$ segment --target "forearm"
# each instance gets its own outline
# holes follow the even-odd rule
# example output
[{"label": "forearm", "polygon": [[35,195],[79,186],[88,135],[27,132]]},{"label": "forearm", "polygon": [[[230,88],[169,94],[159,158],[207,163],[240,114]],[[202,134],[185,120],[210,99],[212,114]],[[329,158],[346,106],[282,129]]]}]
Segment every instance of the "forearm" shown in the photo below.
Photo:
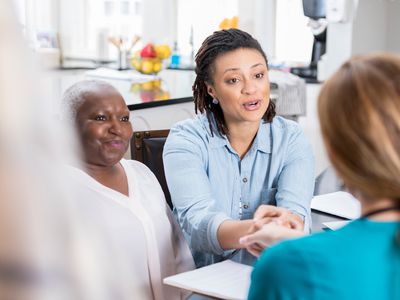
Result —
[{"label": "forearm", "polygon": [[244,245],[240,244],[239,241],[240,237],[244,236],[244,235],[248,234],[254,223],[254,220],[226,220],[218,226],[217,237],[221,248],[225,250],[234,249],[244,248]]}]

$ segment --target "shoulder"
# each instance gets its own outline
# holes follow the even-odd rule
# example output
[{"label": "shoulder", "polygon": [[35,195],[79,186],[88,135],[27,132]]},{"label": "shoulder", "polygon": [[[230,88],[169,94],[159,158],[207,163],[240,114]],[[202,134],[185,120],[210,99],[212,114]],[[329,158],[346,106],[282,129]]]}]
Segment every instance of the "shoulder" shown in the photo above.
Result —
[{"label": "shoulder", "polygon": [[[274,269],[270,267],[270,265],[282,270],[286,278],[289,273],[293,273],[290,276],[297,276],[296,271],[300,271],[302,270],[311,272],[311,269],[315,266],[322,267],[331,259],[332,249],[338,249],[350,237],[354,238],[354,234],[358,227],[357,221],[355,221],[342,228],[335,231],[330,231],[313,234],[308,236],[292,240],[284,241],[270,248],[263,253],[256,267],[265,270],[263,272]],[[295,272],[290,272],[286,270],[294,271]]]},{"label": "shoulder", "polygon": [[174,151],[179,150],[188,151],[196,153],[206,153],[209,144],[211,140],[215,139],[215,133],[213,138],[209,128],[209,123],[205,115],[197,115],[194,119],[190,119],[179,122],[174,125],[171,129],[164,147],[164,153],[169,153],[170,151]]},{"label": "shoulder", "polygon": [[284,118],[280,116],[275,116],[271,124],[271,127],[272,131],[284,136],[293,137],[304,134],[303,133],[303,131],[301,127],[297,122],[290,120]]},{"label": "shoulder", "polygon": [[285,152],[290,161],[296,158],[305,158],[312,159],[313,155],[312,147],[310,143],[304,133],[300,125],[296,122],[278,116],[273,119],[271,126],[271,137],[274,146],[277,151],[282,154]]},{"label": "shoulder", "polygon": [[264,251],[255,266],[252,276],[252,280],[256,281],[273,281],[275,285],[286,285],[288,281],[292,281],[302,273],[304,274],[303,268],[308,265],[302,254],[302,246],[298,245],[298,243],[294,243],[291,241],[287,241],[278,244]]},{"label": "shoulder", "polygon": [[[354,244],[354,236],[359,236],[362,231],[360,225],[360,221],[357,220],[338,230],[319,233],[298,239],[281,242],[265,251],[257,262],[252,274],[252,281],[249,299],[274,299],[278,298],[283,299],[319,299],[322,291],[324,293],[327,282],[339,281],[343,276],[343,270],[349,269],[348,265],[351,265],[350,270],[355,268],[360,265],[351,264],[351,261],[360,261],[359,256],[365,248],[361,249],[351,250],[353,246],[349,247],[343,247],[343,245],[350,245]],[[302,298],[297,296],[302,294]],[[320,270],[324,270],[323,274]]]},{"label": "shoulder", "polygon": [[205,115],[198,115],[194,118],[185,120],[177,123],[171,128],[168,138],[174,138],[178,137],[187,138],[205,138],[210,135],[209,127],[209,123]]},{"label": "shoulder", "polygon": [[[326,262],[329,261],[327,254],[330,251],[324,251],[323,233],[294,240],[282,242],[264,251],[255,265],[252,275],[250,294],[249,299],[265,299],[269,298],[274,299],[311,299],[312,297],[308,294],[318,284],[315,280],[319,275],[321,269],[326,269]],[[298,297],[295,295],[303,295],[302,297]]]}]

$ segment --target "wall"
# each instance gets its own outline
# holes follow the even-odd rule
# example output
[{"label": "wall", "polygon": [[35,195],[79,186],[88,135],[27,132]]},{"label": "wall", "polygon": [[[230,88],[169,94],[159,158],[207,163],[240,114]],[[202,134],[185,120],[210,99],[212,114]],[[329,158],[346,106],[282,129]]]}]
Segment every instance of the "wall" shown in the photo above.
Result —
[{"label": "wall", "polygon": [[176,34],[177,22],[177,0],[143,0],[142,4],[143,26],[143,37],[145,37],[147,41],[158,43],[163,43],[172,44],[177,38]]},{"label": "wall", "polygon": [[400,1],[398,0],[396,1],[392,1],[387,4],[387,13],[388,21],[386,30],[387,34],[386,33],[387,39],[387,47],[389,51],[396,52],[400,53],[400,36],[399,32],[400,24]]},{"label": "wall", "polygon": [[380,51],[388,51],[400,53],[400,36],[397,29],[400,28],[400,1],[378,0],[346,0],[358,4],[357,9],[353,20],[342,23],[330,23],[328,27],[327,48],[327,68],[326,77],[332,74],[342,63],[353,55],[358,54]]},{"label": "wall", "polygon": [[388,1],[368,0],[363,0],[359,2],[353,27],[352,40],[352,54],[359,54],[368,52],[383,51],[387,49],[387,25],[389,20],[387,14]]},{"label": "wall", "polygon": [[270,0],[266,1],[262,0],[238,0],[239,24],[240,28],[250,33],[257,39],[268,56],[269,57],[275,57],[275,42],[276,20],[275,16],[276,8],[276,0]]}]

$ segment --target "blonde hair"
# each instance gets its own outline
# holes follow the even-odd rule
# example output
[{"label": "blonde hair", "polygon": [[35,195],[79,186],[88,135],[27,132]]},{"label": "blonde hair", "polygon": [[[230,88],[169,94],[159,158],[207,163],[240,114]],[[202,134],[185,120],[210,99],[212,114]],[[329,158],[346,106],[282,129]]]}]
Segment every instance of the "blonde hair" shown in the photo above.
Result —
[{"label": "blonde hair", "polygon": [[368,55],[356,56],[345,63],[324,85],[319,96],[318,109],[322,133],[328,154],[334,167],[348,188],[359,193],[366,199],[386,198],[400,200],[400,56],[384,53]]}]

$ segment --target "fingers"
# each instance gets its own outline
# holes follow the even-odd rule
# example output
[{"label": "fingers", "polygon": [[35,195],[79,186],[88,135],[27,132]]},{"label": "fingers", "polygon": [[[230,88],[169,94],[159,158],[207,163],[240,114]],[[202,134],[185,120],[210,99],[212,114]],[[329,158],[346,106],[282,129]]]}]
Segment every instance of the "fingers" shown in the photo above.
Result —
[{"label": "fingers", "polygon": [[254,222],[252,226],[250,228],[248,234],[253,233],[261,229],[264,225],[269,223],[271,222],[275,222],[276,218],[266,217],[263,218],[258,220],[254,220]]},{"label": "fingers", "polygon": [[304,224],[303,220],[297,215],[294,214],[288,211],[287,212],[282,214],[281,216],[277,218],[276,223],[280,225],[284,226],[288,228],[300,230],[303,230]]},{"label": "fingers", "polygon": [[269,205],[260,205],[254,214],[253,220],[258,220],[267,217],[279,217],[282,213],[281,209],[275,206]]},{"label": "fingers", "polygon": [[297,230],[303,230],[304,224],[297,221],[291,220],[289,220],[289,224],[290,226],[289,228]]},{"label": "fingers", "polygon": [[239,243],[245,246],[248,246],[253,244],[257,244],[262,247],[265,248],[265,246],[269,244],[270,238],[270,232],[269,228],[265,227],[269,225],[267,225],[260,230],[259,230],[251,234],[244,236],[239,239]]},{"label": "fingers", "polygon": [[256,243],[254,244],[252,244],[246,247],[246,250],[251,254],[256,257],[259,257],[261,253],[261,252],[266,248]]}]

